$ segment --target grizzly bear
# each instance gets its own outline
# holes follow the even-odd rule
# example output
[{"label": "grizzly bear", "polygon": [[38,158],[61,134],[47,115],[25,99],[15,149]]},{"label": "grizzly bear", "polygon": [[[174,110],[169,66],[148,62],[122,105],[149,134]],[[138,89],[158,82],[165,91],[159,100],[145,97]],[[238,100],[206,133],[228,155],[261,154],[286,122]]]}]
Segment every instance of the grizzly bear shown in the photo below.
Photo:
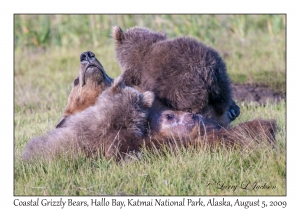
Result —
[{"label": "grizzly bear", "polygon": [[155,100],[152,107],[150,108],[149,113],[150,141],[146,142],[149,145],[154,144],[157,149],[160,145],[177,146],[200,145],[207,144],[205,145],[215,146],[219,144],[232,148],[237,146],[242,147],[246,147],[254,143],[267,142],[272,145],[276,144],[275,134],[276,132],[276,124],[274,120],[267,120],[257,119],[239,124],[234,127],[222,127],[212,120],[204,118],[202,115],[185,112],[184,111],[172,110],[168,107],[164,106],[161,102]]},{"label": "grizzly bear", "polygon": [[[222,127],[213,119],[206,118],[204,115],[190,113],[188,112],[175,110],[164,105],[156,99],[153,103],[149,110],[148,120],[149,124],[149,132],[150,140],[145,141],[147,147],[156,142],[156,148],[160,144],[176,139],[181,140],[185,144],[190,143],[191,138],[194,142],[198,142],[205,137],[206,141],[211,144],[223,141],[228,145],[238,144],[243,145],[252,140],[256,136],[264,136],[270,140],[270,142],[275,142],[275,136],[274,136],[276,129],[274,121],[260,120],[255,120],[243,123],[233,128],[226,128]],[[84,104],[92,106],[94,99],[88,97],[89,101],[82,101]],[[77,108],[74,105],[74,113],[81,111],[81,107]],[[74,100],[73,93],[75,92],[71,92],[69,98]],[[94,85],[102,86],[103,80]],[[245,131],[251,129],[248,134],[244,135]],[[79,83],[82,83],[82,77],[79,77]],[[142,92],[141,88],[135,87],[138,91]],[[104,69],[102,69],[104,75],[106,75]],[[138,151],[138,148],[134,149]],[[88,89],[86,89],[87,93]],[[88,99],[81,97],[84,99]]]},{"label": "grizzly bear", "polygon": [[80,67],[79,74],[74,80],[72,89],[69,95],[67,105],[63,114],[62,118],[56,127],[60,127],[63,124],[65,120],[69,115],[74,114],[83,110],[87,108],[95,103],[98,96],[113,83],[113,79],[108,76],[100,62],[98,61],[93,52],[88,51],[84,52],[80,55]]},{"label": "grizzly bear", "polygon": [[154,94],[149,91],[142,93],[131,87],[125,86],[121,80],[117,80],[111,87],[104,90],[97,99],[95,105],[91,106],[80,112],[69,116],[60,127],[51,131],[45,136],[34,138],[27,143],[23,156],[24,161],[43,157],[47,159],[51,159],[56,156],[63,155],[77,156],[80,152],[88,157],[95,157],[100,153],[107,158],[121,158],[129,151],[136,150],[143,145],[143,140],[146,136],[148,123],[147,120],[149,107],[153,104]]},{"label": "grizzly bear", "polygon": [[168,39],[165,33],[160,33],[154,32],[146,28],[136,27],[130,28],[124,33],[120,27],[115,26],[112,31],[112,35],[115,42],[115,48],[117,59],[123,71],[122,76],[127,86],[135,86],[140,88],[144,91],[152,91],[161,102],[165,105],[176,110],[187,111],[197,114],[199,113],[203,115],[207,118],[212,118],[218,122],[221,126],[226,126],[240,114],[239,108],[232,99],[230,81],[226,71],[226,66],[217,51],[192,38],[185,37],[181,37],[173,39]]}]

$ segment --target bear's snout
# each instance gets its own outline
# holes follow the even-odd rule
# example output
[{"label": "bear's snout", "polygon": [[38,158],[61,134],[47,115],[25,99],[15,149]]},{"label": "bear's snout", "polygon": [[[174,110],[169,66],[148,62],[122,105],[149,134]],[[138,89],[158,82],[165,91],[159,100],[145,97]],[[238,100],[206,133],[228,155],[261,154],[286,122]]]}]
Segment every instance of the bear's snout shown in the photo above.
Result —
[{"label": "bear's snout", "polygon": [[96,59],[95,56],[95,54],[93,52],[89,51],[85,52],[83,52],[80,56],[80,61],[81,63],[86,62],[90,62]]}]

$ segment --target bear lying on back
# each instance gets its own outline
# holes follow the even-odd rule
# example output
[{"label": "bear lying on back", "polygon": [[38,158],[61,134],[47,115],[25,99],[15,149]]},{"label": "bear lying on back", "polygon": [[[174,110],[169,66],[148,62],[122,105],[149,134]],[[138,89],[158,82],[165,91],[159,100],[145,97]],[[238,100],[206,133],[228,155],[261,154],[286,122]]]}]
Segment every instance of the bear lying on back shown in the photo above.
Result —
[{"label": "bear lying on back", "polygon": [[188,111],[205,115],[205,117],[217,120],[219,124],[225,126],[233,120],[239,115],[239,108],[232,99],[230,81],[226,71],[226,66],[219,54],[213,49],[192,38],[182,37],[172,39],[168,39],[165,34],[151,31],[146,28],[135,27],[123,32],[119,26],[113,27],[113,37],[115,41],[115,46],[117,58],[123,70],[123,77],[126,85],[139,87],[144,91],[153,91],[158,99],[167,106],[176,109],[174,110]]},{"label": "bear lying on back", "polygon": [[96,103],[97,97],[106,89],[110,87],[114,80],[108,76],[105,71],[101,63],[98,61],[93,52],[88,51],[84,52],[80,55],[80,69],[79,74],[74,80],[72,89],[69,95],[67,105],[64,111],[62,118],[56,127],[60,127],[68,116],[74,114],[83,110]]},{"label": "bear lying on back", "polygon": [[149,144],[154,144],[157,149],[161,145],[173,146],[204,145],[209,145],[213,147],[217,145],[222,145],[230,148],[238,146],[242,148],[262,142],[273,145],[276,145],[275,133],[276,135],[276,124],[274,120],[269,120],[257,119],[241,123],[234,127],[229,127],[225,128],[220,126],[214,121],[205,118],[199,114],[194,114],[176,110],[172,110],[159,102],[160,101],[155,100],[152,106],[149,110],[149,126],[151,130],[151,137],[150,135],[151,142],[146,142]]},{"label": "bear lying on back", "polygon": [[154,98],[153,92],[148,91],[141,94],[133,88],[125,86],[120,80],[115,82],[111,87],[102,92],[96,101],[95,105],[91,106],[84,110],[73,115],[68,116],[62,124],[57,128],[51,131],[45,136],[34,138],[27,143],[23,156],[23,160],[29,160],[35,158],[51,158],[61,154],[75,156],[82,153],[89,157],[93,157],[99,155],[100,149],[104,157],[108,158],[117,157],[119,158],[129,151],[137,150],[141,146],[146,133],[148,124],[147,121],[148,109],[152,105]]}]

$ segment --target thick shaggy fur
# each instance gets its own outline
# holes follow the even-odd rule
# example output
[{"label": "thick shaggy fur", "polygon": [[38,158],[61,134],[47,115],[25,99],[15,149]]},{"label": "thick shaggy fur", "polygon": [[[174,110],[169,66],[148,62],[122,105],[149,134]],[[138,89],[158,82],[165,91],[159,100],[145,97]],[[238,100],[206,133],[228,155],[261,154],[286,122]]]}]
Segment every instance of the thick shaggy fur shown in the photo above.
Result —
[{"label": "thick shaggy fur", "polygon": [[148,148],[154,148],[158,149],[165,144],[171,148],[192,145],[198,146],[207,145],[213,146],[221,144],[231,148],[237,146],[245,147],[251,144],[267,140],[270,144],[275,144],[275,138],[276,126],[274,121],[270,121],[258,119],[240,124],[232,128],[225,128],[220,126],[215,122],[202,117],[200,114],[194,114],[186,112],[173,110],[163,105],[158,100],[154,100],[154,94],[149,91],[142,93],[135,89],[130,87],[123,86],[120,81],[116,81],[114,85],[103,92],[98,98],[95,105],[88,108],[76,114],[69,116],[60,127],[53,130],[44,136],[34,138],[27,143],[23,156],[24,160],[31,160],[35,158],[43,158],[50,159],[62,155],[75,157],[80,153],[90,157],[95,157],[102,155],[108,158],[122,158],[126,153],[134,151],[138,152],[144,144]]},{"label": "thick shaggy fur", "polygon": [[[187,144],[191,143],[191,138],[193,143],[203,142],[202,143],[216,144],[221,142],[227,145],[245,145],[255,138],[264,136],[273,141],[270,142],[275,142],[275,124],[273,121],[261,120],[256,120],[239,124],[238,126],[231,128],[222,127],[213,119],[208,119],[206,116],[198,114],[194,114],[187,112],[175,110],[162,104],[159,100],[155,100],[149,110],[148,120],[149,126],[149,138],[145,142],[148,147],[155,143],[157,148],[158,146],[167,142],[171,142],[175,139],[180,140],[181,143]],[[75,100],[76,97],[72,96],[72,94],[79,94],[79,97],[85,100],[84,96],[80,96],[84,92],[71,92],[69,96],[69,100]],[[95,96],[86,102],[82,101],[92,107],[95,101],[98,96]],[[130,147],[133,150],[138,151],[140,146],[135,144]],[[105,80],[101,80],[94,84],[102,87]],[[80,106],[75,106],[74,113],[82,111]],[[133,87],[140,92],[144,91],[138,86]],[[86,79],[93,81],[98,81],[91,76]],[[83,77],[79,76],[79,83],[82,84]],[[86,85],[86,91],[91,87],[91,92],[93,91],[92,87]],[[103,68],[103,74],[106,75],[106,74]],[[247,133],[246,131],[250,129]]]},{"label": "thick shaggy fur", "polygon": [[82,153],[88,156],[96,156],[100,153],[108,158],[116,157],[120,158],[124,153],[138,149],[141,146],[147,132],[147,124],[148,110],[151,106],[154,99],[153,93],[148,91],[142,94],[133,88],[124,86],[121,81],[116,81],[114,85],[103,92],[98,98],[95,105],[90,107],[79,113],[69,116],[61,126],[51,131],[45,136],[34,138],[27,143],[23,156],[25,160],[44,157],[49,158],[59,155],[75,155]]},{"label": "thick shaggy fur", "polygon": [[226,112],[231,109],[239,116],[239,107],[232,101],[230,81],[226,71],[226,66],[219,54],[215,50],[192,38],[185,37],[181,37],[173,39],[168,39],[165,34],[154,32],[146,28],[135,27],[123,32],[119,26],[113,27],[113,37],[115,41],[115,47],[117,58],[123,70],[123,77],[126,85],[131,86],[136,86],[145,91],[153,91],[158,99],[167,106],[176,110],[187,111],[194,113],[200,113],[208,118],[213,118],[222,125],[227,125],[233,119],[229,119]]},{"label": "thick shaggy fur", "polygon": [[[237,145],[243,146],[248,145],[252,142],[258,142],[262,139],[267,139],[270,143],[275,143],[275,137],[276,127],[275,122],[264,120],[255,120],[239,124],[238,126],[231,128],[226,128],[222,127],[216,122],[200,114],[195,114],[188,112],[176,110],[166,106],[158,100],[154,100],[154,94],[148,91],[144,92],[138,85],[134,88],[125,86],[121,78],[115,81],[107,76],[103,68],[92,52],[84,52],[81,57],[81,70],[79,76],[75,79],[73,88],[69,96],[68,103],[66,110],[71,110],[65,113],[64,117],[60,124],[46,135],[41,137],[34,138],[28,142],[24,151],[23,156],[24,160],[30,160],[34,158],[45,158],[50,159],[59,155],[76,156],[80,153],[90,157],[102,155],[108,158],[121,158],[126,152],[139,151],[143,144],[150,148],[154,145],[157,149],[162,145],[168,144],[180,146],[209,144],[210,145],[222,144],[231,147]],[[80,103],[75,102],[79,97]],[[84,96],[87,92],[88,97]],[[98,94],[89,94],[94,92]]]},{"label": "thick shaggy fur", "polygon": [[215,122],[205,118],[201,115],[197,114],[193,114],[181,111],[172,110],[169,108],[162,105],[159,101],[155,101],[153,106],[149,109],[149,123],[151,131],[150,135],[150,139],[147,143],[150,147],[153,143],[157,149],[162,145],[174,146],[200,145],[206,145],[215,146],[220,144],[231,148],[236,146],[245,147],[254,143],[267,142],[272,144],[276,143],[275,137],[276,129],[276,124],[274,120],[266,120],[258,119],[242,123],[234,127],[230,128],[221,127]]}]

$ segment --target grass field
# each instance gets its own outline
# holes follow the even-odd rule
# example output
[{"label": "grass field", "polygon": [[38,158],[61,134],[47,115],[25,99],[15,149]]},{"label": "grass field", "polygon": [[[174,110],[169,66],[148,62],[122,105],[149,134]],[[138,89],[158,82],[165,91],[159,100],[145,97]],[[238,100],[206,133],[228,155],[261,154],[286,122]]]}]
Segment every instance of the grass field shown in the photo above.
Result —
[{"label": "grass field", "polygon": [[[278,149],[273,149],[267,145],[258,145],[255,149],[247,151],[229,150],[212,151],[207,148],[184,150],[175,154],[170,152],[166,155],[152,154],[146,150],[142,160],[135,160],[121,164],[103,159],[93,160],[82,157],[76,160],[62,159],[46,163],[25,164],[20,159],[26,142],[35,136],[41,135],[54,128],[60,118],[65,106],[73,81],[79,70],[79,55],[83,52],[89,50],[94,52],[110,76],[114,78],[122,73],[116,61],[110,32],[112,25],[119,25],[124,29],[137,25],[148,27],[155,31],[164,30],[170,38],[182,35],[193,36],[218,50],[226,62],[229,74],[234,83],[257,84],[265,85],[279,92],[285,92],[286,83],[285,44],[285,15],[279,15],[53,15],[49,16],[39,15],[15,15],[14,124],[15,129],[14,156],[14,195],[97,195],[101,194],[118,195],[128,194],[133,195],[286,195],[286,101],[275,104],[269,103],[261,106],[250,103],[238,102],[241,109],[241,115],[232,125],[257,118],[276,119],[278,126],[278,132],[276,136],[278,143]],[[230,189],[217,189],[223,184],[229,186],[250,182],[248,190],[238,188],[234,191]],[[249,189],[256,184],[276,186],[275,189]]]}]

